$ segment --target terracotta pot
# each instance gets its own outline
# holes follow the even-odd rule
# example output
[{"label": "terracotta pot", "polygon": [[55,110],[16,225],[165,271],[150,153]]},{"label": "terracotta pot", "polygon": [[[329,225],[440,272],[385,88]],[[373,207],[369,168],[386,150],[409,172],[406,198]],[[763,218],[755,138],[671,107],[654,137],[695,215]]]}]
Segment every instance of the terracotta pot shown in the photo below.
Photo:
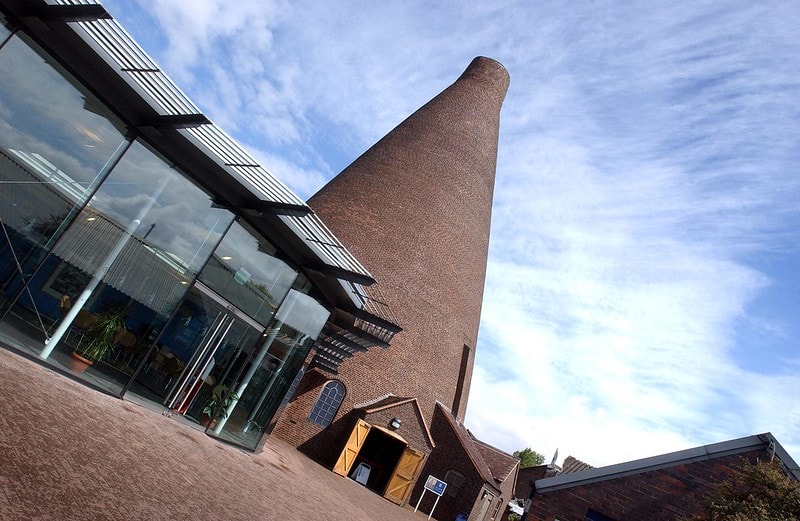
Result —
[{"label": "terracotta pot", "polygon": [[93,362],[85,358],[76,352],[74,350],[71,354],[71,358],[68,362],[68,366],[70,370],[77,374],[81,373],[88,367],[93,364]]}]

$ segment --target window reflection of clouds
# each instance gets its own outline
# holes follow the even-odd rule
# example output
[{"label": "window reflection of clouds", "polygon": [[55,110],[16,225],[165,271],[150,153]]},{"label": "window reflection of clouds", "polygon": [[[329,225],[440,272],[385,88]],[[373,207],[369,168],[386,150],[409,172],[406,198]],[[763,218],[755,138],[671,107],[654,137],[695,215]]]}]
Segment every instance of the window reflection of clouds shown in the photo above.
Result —
[{"label": "window reflection of clouds", "polygon": [[77,87],[58,72],[54,65],[46,61],[27,45],[20,37],[15,35],[0,51],[0,92],[4,93],[0,103],[0,135],[4,147],[40,154],[51,163],[85,186],[91,181],[123,140],[123,136],[107,118],[107,114],[99,115],[91,110],[98,106],[90,94]]},{"label": "window reflection of clouds", "polygon": [[204,192],[142,144],[135,142],[112,172],[92,201],[90,205],[124,226],[136,217],[141,209],[149,200],[151,192],[166,178],[170,179],[168,184],[142,222],[135,234],[142,239],[146,233],[148,243],[163,251],[173,254],[189,265],[193,272],[202,264],[218,241],[222,233],[233,218],[228,210],[212,208],[211,198]]},{"label": "window reflection of clouds", "polygon": [[[242,268],[250,272],[252,282],[264,285],[269,293],[274,296],[282,296],[287,293],[295,278],[296,274],[286,263],[272,256],[276,250],[271,244],[260,242],[254,236],[254,232],[245,228],[239,223],[235,223],[226,235],[216,252],[216,256],[229,265],[234,272]],[[226,256],[231,258],[226,260]]]}]

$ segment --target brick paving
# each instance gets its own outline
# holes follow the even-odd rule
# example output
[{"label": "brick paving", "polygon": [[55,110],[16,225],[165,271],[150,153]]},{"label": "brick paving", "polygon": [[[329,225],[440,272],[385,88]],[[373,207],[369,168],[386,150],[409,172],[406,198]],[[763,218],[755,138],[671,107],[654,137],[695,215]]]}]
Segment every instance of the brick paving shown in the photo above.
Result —
[{"label": "brick paving", "polygon": [[365,520],[406,521],[426,519],[425,515],[397,506],[350,480],[336,476],[281,441],[269,438],[262,453],[254,455],[216,441],[197,431],[147,408],[99,393],[0,347],[0,520],[238,520]]}]

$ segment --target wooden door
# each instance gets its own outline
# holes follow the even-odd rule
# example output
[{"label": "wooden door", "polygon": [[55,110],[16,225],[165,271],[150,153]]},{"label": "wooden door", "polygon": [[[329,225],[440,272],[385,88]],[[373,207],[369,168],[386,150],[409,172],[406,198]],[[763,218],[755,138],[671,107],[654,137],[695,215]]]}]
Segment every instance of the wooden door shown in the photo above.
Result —
[{"label": "wooden door", "polygon": [[360,450],[364,443],[372,426],[359,418],[350,436],[333,469],[335,473],[346,477],[350,470]]},{"label": "wooden door", "polygon": [[421,467],[425,457],[423,452],[407,447],[406,448],[398,463],[394,473],[390,479],[384,494],[385,498],[399,505],[405,500],[411,491],[411,487]]}]

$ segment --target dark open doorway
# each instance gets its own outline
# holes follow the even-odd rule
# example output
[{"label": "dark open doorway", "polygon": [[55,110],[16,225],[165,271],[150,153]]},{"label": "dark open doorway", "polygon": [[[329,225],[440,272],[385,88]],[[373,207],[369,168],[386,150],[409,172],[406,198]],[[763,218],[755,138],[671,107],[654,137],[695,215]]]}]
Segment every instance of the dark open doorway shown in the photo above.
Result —
[{"label": "dark open doorway", "polygon": [[[376,493],[383,494],[386,487],[406,447],[404,442],[377,428],[371,428],[353,464],[349,477],[357,480]],[[365,477],[365,469],[369,470]]]}]

